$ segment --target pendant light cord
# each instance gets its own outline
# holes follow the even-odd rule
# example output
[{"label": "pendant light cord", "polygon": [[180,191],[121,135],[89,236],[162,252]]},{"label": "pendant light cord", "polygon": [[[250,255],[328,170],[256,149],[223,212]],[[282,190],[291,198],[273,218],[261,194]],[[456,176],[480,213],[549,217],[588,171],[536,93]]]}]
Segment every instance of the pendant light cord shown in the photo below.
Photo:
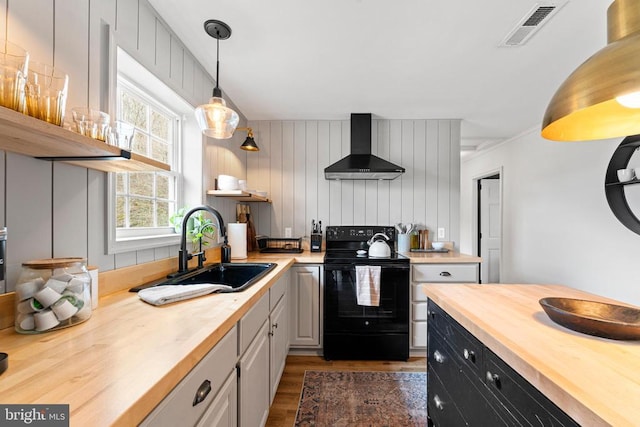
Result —
[{"label": "pendant light cord", "polygon": [[217,45],[216,48],[217,55],[216,70],[216,88],[219,88],[219,31],[218,33],[218,37],[216,40]]}]

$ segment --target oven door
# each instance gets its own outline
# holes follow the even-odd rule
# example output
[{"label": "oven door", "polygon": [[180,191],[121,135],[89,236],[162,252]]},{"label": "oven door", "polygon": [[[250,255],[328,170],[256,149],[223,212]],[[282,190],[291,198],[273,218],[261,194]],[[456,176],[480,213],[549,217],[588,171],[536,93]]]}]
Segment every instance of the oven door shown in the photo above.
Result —
[{"label": "oven door", "polygon": [[388,263],[381,265],[380,288],[380,301],[378,307],[357,305],[356,292],[356,277],[355,264],[349,264],[325,264],[324,307],[324,327],[325,333],[370,333],[374,334],[385,333],[408,333],[409,327],[409,276],[410,268],[408,263]]}]

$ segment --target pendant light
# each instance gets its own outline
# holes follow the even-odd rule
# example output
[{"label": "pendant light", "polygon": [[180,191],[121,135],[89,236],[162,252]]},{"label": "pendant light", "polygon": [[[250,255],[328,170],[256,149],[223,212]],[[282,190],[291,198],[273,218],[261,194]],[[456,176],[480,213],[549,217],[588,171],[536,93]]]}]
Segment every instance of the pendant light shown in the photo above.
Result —
[{"label": "pendant light", "polygon": [[238,128],[235,130],[244,130],[248,133],[247,137],[243,143],[240,147],[242,149],[248,151],[260,151],[254,139],[254,136],[252,128],[248,127],[246,128]]},{"label": "pendant light", "polygon": [[213,95],[210,99],[208,104],[201,105],[195,109],[195,114],[198,124],[204,135],[218,139],[226,139],[231,138],[239,122],[239,115],[233,110],[225,105],[227,104],[222,97],[222,93],[219,87],[219,41],[228,39],[231,35],[231,30],[229,26],[222,21],[214,20],[207,20],[204,24],[204,28],[208,35],[216,39],[216,85],[213,91]]},{"label": "pendant light", "polygon": [[541,133],[544,138],[560,141],[575,141],[603,139],[640,134],[640,55],[640,7],[637,0],[615,0],[609,7],[607,11],[608,45],[589,58],[572,73],[559,88],[550,102],[544,116]]}]

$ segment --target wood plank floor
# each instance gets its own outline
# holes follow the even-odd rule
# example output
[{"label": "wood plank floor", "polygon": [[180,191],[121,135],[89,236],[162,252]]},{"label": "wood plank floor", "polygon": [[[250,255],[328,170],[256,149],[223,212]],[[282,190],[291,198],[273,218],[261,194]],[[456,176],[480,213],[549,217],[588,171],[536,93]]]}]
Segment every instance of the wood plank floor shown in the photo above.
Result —
[{"label": "wood plank floor", "polygon": [[292,427],[295,421],[296,413],[303,382],[305,370],[350,371],[394,371],[417,372],[426,372],[426,358],[415,357],[406,362],[384,361],[326,361],[322,358],[317,356],[293,356],[289,355],[287,360],[284,372],[280,381],[278,389],[272,405],[266,425],[268,427]]}]

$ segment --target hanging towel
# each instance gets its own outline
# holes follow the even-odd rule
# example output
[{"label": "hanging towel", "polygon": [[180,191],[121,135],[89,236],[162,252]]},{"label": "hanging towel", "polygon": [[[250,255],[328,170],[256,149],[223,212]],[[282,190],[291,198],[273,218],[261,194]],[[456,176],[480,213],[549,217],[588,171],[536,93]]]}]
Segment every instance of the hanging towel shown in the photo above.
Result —
[{"label": "hanging towel", "polygon": [[380,282],[381,266],[356,266],[356,282],[357,304],[364,306],[379,306],[380,296]]},{"label": "hanging towel", "polygon": [[228,291],[234,289],[230,286],[217,284],[193,284],[191,285],[160,285],[140,290],[138,293],[139,298],[148,303],[157,306],[206,295],[218,291]]}]

